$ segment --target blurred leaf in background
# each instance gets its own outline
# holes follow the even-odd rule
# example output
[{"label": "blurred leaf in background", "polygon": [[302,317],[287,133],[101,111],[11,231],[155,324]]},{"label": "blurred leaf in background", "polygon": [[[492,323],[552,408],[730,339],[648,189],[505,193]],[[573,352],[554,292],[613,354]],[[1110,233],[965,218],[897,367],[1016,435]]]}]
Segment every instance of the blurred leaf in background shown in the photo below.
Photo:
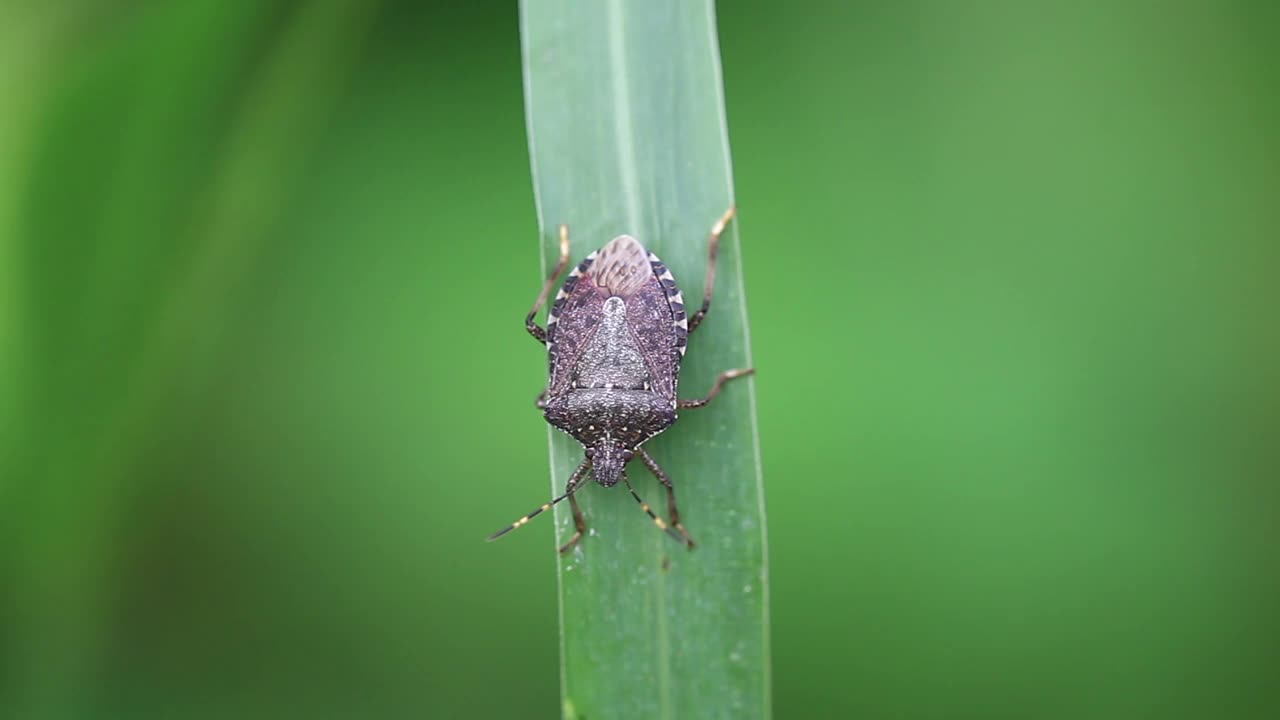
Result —
[{"label": "blurred leaf in background", "polygon": [[[529,405],[543,382],[544,358],[520,327],[540,277],[524,129],[515,3],[6,2],[0,9],[0,715],[18,717],[553,717],[557,707],[554,545],[549,524],[499,546],[481,541],[522,499],[545,492],[545,427]],[[775,707],[778,717],[1274,717],[1280,597],[1278,294],[1280,70],[1275,6],[1246,0],[1161,3],[871,2],[800,6],[725,0],[718,10],[752,316],[771,527]]]}]

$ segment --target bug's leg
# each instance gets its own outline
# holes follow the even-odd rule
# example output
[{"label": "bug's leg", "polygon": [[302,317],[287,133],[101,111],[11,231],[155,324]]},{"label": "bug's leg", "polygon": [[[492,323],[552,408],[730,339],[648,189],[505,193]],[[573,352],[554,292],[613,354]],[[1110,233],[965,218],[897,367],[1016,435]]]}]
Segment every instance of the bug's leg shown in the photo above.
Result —
[{"label": "bug's leg", "polygon": [[658,528],[664,531],[678,542],[685,543],[689,543],[690,550],[692,547],[692,541],[687,537],[687,533],[683,536],[654,513],[650,506],[642,500],[630,483],[625,470],[622,474],[622,478],[628,489],[633,497],[641,507],[642,510],[648,514]]},{"label": "bug's leg", "polygon": [[571,503],[575,508],[575,519],[578,523],[579,536],[584,525],[582,521],[580,512],[576,512],[576,503],[573,499],[573,494],[585,484],[584,478],[590,467],[590,458],[585,458],[571,476],[567,484],[565,493],[546,503],[501,530],[490,535],[486,540],[493,541],[526,524],[533,518],[567,498],[571,499]]},{"label": "bug's leg", "polygon": [[526,328],[531,335],[541,343],[546,344],[546,331],[536,323],[535,318],[538,312],[545,303],[551,289],[570,262],[568,228],[565,224],[559,227],[560,245],[560,258],[557,265],[539,293],[533,306],[526,319]]},{"label": "bug's leg", "polygon": [[575,532],[568,542],[559,547],[559,553],[563,554],[567,552],[577,545],[586,529],[585,519],[574,495],[570,495],[569,498],[575,525]]},{"label": "bug's leg", "polygon": [[708,262],[704,284],[704,299],[701,307],[688,321],[688,331],[691,335],[700,324],[707,313],[710,305],[714,287],[719,240],[726,227],[736,213],[736,206],[731,206],[714,225],[709,236]]},{"label": "bug's leg", "polygon": [[678,401],[678,407],[685,409],[701,408],[707,405],[720,391],[725,382],[735,378],[753,374],[755,368],[748,368],[746,369],[737,369],[724,372],[719,375],[710,392],[704,398],[683,400]]},{"label": "bug's leg", "polygon": [[673,483],[667,474],[643,448],[638,448],[637,453],[644,464],[662,483],[667,489],[670,524],[680,532],[689,549],[693,549],[696,543],[681,522],[676,502]]},{"label": "bug's leg", "polygon": [[564,544],[559,549],[559,553],[563,554],[570,550],[578,543],[586,529],[585,519],[574,494],[580,486],[586,484],[587,472],[591,466],[590,458],[585,457],[583,461],[571,476],[566,485],[566,494],[569,498],[575,525],[575,534]]}]

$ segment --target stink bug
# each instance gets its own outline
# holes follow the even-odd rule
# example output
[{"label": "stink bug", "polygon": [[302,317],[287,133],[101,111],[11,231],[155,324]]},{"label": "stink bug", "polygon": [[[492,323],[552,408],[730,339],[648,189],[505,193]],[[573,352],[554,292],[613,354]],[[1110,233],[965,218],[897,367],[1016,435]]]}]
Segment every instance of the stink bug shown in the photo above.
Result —
[{"label": "stink bug", "polygon": [[[671,478],[641,446],[676,422],[678,409],[704,407],[719,393],[725,381],[753,373],[752,368],[722,372],[705,398],[677,400],[678,375],[688,339],[706,315],[712,298],[719,238],[736,212],[732,206],[714,225],[709,236],[709,253],[702,306],[693,316],[687,316],[683,298],[669,269],[633,237],[622,234],[585,258],[567,277],[549,310],[546,331],[534,321],[550,290],[570,263],[568,229],[560,225],[560,259],[525,320],[528,333],[546,346],[549,359],[549,383],[535,403],[550,424],[572,436],[585,447],[585,457],[569,479],[563,494],[487,538],[494,541],[567,498],[572,506],[576,532],[560,549],[561,554],[577,545],[587,526],[574,494],[587,484],[588,471],[602,487],[610,487],[623,480],[631,494],[658,527],[692,550],[694,541],[680,521]],[[636,456],[667,489],[670,522],[664,521],[640,498],[626,476],[625,465]]]}]

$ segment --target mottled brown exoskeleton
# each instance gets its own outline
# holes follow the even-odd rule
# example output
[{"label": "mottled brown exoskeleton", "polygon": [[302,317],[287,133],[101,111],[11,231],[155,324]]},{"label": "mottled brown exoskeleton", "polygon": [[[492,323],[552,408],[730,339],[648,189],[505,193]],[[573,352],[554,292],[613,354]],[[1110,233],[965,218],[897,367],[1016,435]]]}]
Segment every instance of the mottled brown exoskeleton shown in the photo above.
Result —
[{"label": "mottled brown exoskeleton", "polygon": [[[585,449],[585,457],[569,479],[564,493],[488,538],[492,541],[521,526],[567,497],[572,505],[576,533],[559,551],[566,552],[579,542],[587,526],[574,494],[587,483],[588,471],[602,485],[609,488],[621,480],[654,523],[691,549],[696,545],[679,519],[672,480],[641,446],[676,422],[678,409],[703,407],[719,393],[725,381],[753,373],[752,368],[722,372],[705,398],[681,401],[677,397],[679,371],[687,340],[706,315],[712,298],[719,238],[736,211],[731,207],[714,225],[709,237],[709,255],[701,309],[688,317],[683,298],[670,271],[634,238],[623,234],[586,257],[568,276],[549,310],[546,331],[534,321],[550,291],[570,262],[567,226],[560,226],[560,261],[544,285],[525,321],[528,332],[547,347],[549,359],[549,384],[536,401],[548,422],[575,438]],[[627,478],[625,464],[636,456],[666,486],[670,523],[663,520],[641,499]]]}]

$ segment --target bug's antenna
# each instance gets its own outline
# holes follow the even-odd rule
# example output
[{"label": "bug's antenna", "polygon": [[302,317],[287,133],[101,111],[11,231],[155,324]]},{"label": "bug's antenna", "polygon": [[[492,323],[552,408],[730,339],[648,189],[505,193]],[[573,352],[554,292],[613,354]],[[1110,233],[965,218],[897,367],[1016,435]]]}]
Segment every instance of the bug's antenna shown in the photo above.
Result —
[{"label": "bug's antenna", "polygon": [[486,540],[490,542],[495,540],[527,523],[533,518],[571,496],[579,489],[586,484],[583,480],[586,474],[586,470],[590,467],[589,463],[584,461],[570,479],[566,492],[519,519],[501,530],[490,535]]},{"label": "bug's antenna", "polygon": [[567,492],[559,496],[535,510],[517,520],[503,529],[488,536],[486,540],[491,542],[516,529],[527,523],[533,518],[569,497],[582,485],[574,487]]},{"label": "bug's antenna", "polygon": [[[658,527],[664,531],[674,539],[682,544],[686,544],[686,539],[657,515],[653,511],[648,504],[643,501],[632,486],[624,470],[622,474],[622,478],[632,496]],[[688,546],[692,549],[692,544]]]}]

